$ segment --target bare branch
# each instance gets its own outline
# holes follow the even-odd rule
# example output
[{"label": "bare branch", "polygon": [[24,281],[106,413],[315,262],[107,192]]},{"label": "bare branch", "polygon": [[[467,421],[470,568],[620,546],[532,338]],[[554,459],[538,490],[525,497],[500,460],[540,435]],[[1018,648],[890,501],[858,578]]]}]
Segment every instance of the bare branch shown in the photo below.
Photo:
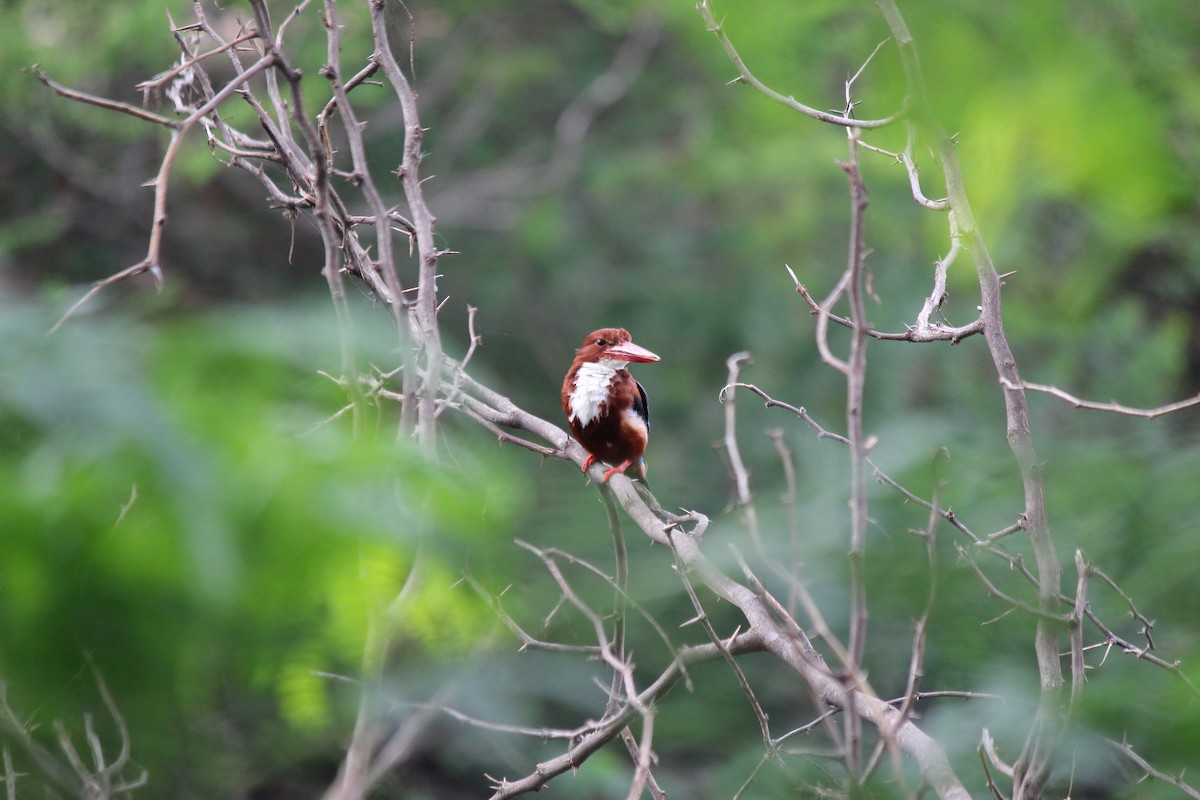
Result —
[{"label": "bare branch", "polygon": [[[722,392],[718,397],[724,408],[724,446],[729,468],[732,474],[735,492],[735,501],[740,512],[745,526],[755,546],[761,554],[763,547],[756,511],[751,494],[749,474],[742,458],[736,435],[736,416],[735,395]],[[746,352],[738,352],[726,359],[727,375],[727,385],[735,384],[738,380],[741,363],[750,361],[750,354]]]},{"label": "bare branch", "polygon": [[419,553],[411,566],[402,588],[385,608],[376,608],[368,624],[366,640],[363,646],[362,663],[363,683],[352,737],[335,779],[324,795],[327,800],[354,800],[365,796],[386,772],[408,758],[417,735],[429,725],[436,712],[423,708],[400,724],[380,725],[380,714],[375,703],[381,693],[382,678],[387,654],[402,611],[417,590],[422,569],[422,560]]},{"label": "bare branch", "polygon": [[[1005,388],[1004,395],[1008,443],[1021,474],[1025,499],[1025,528],[1036,559],[1039,615],[1034,645],[1039,667],[1040,703],[1016,769],[1013,792],[1016,800],[1032,800],[1040,795],[1053,766],[1044,736],[1060,727],[1059,700],[1063,684],[1062,666],[1058,657],[1061,627],[1053,622],[1059,602],[1062,567],[1055,550],[1048,523],[1043,478],[1030,427],[1027,399],[1022,390]],[[953,141],[940,126],[928,99],[915,43],[894,0],[876,0],[896,42],[907,85],[910,120],[930,143],[945,180],[954,231],[976,268],[984,334],[998,379],[1016,387],[1021,384],[1016,361],[1006,337],[1001,308],[1001,281],[972,213]]]},{"label": "bare branch", "polygon": [[[726,642],[718,634],[712,624],[687,574],[686,567],[680,559],[677,551],[673,547],[673,552],[675,556],[676,570],[697,614],[695,620],[699,621],[712,642],[717,646],[722,656],[733,672],[741,689],[746,696],[758,721],[763,741],[769,745],[773,741],[770,732],[768,716],[754,693],[744,672],[731,654]],[[740,631],[736,631],[729,637],[729,641],[735,640]]]},{"label": "bare branch", "polygon": [[114,274],[93,283],[89,289],[81,298],[71,305],[55,324],[50,328],[49,333],[55,333],[84,306],[103,290],[112,285],[152,270],[154,266],[146,259]]},{"label": "bare branch", "polygon": [[161,116],[137,106],[93,95],[68,88],[49,77],[40,66],[35,64],[29,70],[34,76],[59,96],[79,102],[122,113],[175,130],[181,129],[183,125],[182,121]]},{"label": "bare branch", "polygon": [[[1023,516],[1010,526],[981,538],[974,533],[952,509],[938,509],[939,515],[975,545],[1005,561],[1011,569],[1036,587],[1038,579],[1029,572],[1019,557],[992,546],[997,540],[1022,530],[1025,524]],[[1200,688],[1196,687],[1181,668],[1180,663],[1167,661],[1142,648],[1136,646],[1118,635],[1087,606],[1083,613],[1107,641],[1124,652],[1175,674],[1196,696],[1200,696]],[[818,439],[830,439],[844,445],[848,443],[845,437],[827,430],[813,419],[805,409],[776,399],[752,384],[740,383],[722,388],[722,394],[736,387],[747,389],[762,398],[767,408],[782,408],[797,416],[816,433]],[[930,510],[934,508],[933,504],[913,492],[882,471],[878,466],[868,459],[868,463],[877,481],[896,491],[910,501]],[[1134,607],[1131,600],[1105,575],[1093,566],[1091,571],[1115,589],[1131,607],[1131,614],[1143,624],[1143,632],[1152,648],[1151,634],[1154,624]],[[1058,601],[1069,606],[1073,599],[1061,594]],[[1033,610],[1025,604],[1016,603],[1027,610]],[[972,563],[972,567],[981,575],[978,567]],[[987,579],[987,586],[996,587]],[[1061,616],[1054,620],[1065,621]],[[1001,591],[1006,600],[1010,599]]]},{"label": "bare branch", "polygon": [[[434,227],[436,220],[427,205],[420,175],[424,130],[421,125],[416,94],[395,58],[390,45],[382,0],[370,0],[371,20],[375,51],[374,58],[380,65],[400,104],[404,121],[403,159],[396,171],[407,201],[415,234],[418,263],[417,297],[414,306],[413,326],[416,340],[424,355],[424,389],[420,394],[417,405],[417,435],[423,450],[431,454],[436,448],[436,397],[439,388],[443,354],[437,318],[437,266],[441,251],[436,245]],[[377,219],[386,219],[376,209]],[[406,386],[405,395],[413,394]]]},{"label": "bare branch", "polygon": [[3,779],[6,789],[6,796],[7,800],[17,800],[17,779],[22,776],[15,771],[9,747],[6,743],[0,749],[2,751],[4,774]]},{"label": "bare branch", "polygon": [[927,197],[922,190],[920,182],[919,168],[913,156],[913,146],[916,130],[911,120],[906,120],[905,124],[907,135],[907,141],[904,150],[898,153],[885,150],[862,142],[861,146],[868,150],[893,158],[897,163],[904,166],[908,175],[912,196],[918,204],[928,209],[938,211],[948,210],[950,206],[947,198],[932,200]]},{"label": "bare branch", "polygon": [[1140,632],[1147,639],[1147,649],[1154,649],[1155,645],[1152,634],[1155,623],[1147,617],[1137,608],[1132,599],[1112,578],[1094,565],[1089,563],[1086,567],[1087,575],[1098,577],[1102,581],[1118,594],[1128,607],[1129,615],[1141,624],[1142,628]]},{"label": "bare branch", "polygon": [[159,91],[168,83],[200,63],[248,41],[258,38],[258,33],[254,30],[227,42],[221,43],[218,47],[199,55],[183,58],[177,66],[149,80],[139,83],[135,88],[146,97],[152,92]]},{"label": "bare branch", "polygon": [[858,120],[847,116],[821,111],[801,103],[790,96],[786,96],[768,87],[752,74],[725,33],[723,27],[716,19],[706,0],[700,0],[697,7],[706,25],[708,31],[715,35],[739,74],[737,81],[747,83],[771,99],[807,116],[822,122],[853,128],[878,128],[889,124],[898,118],[894,115],[883,119],[867,120]]},{"label": "bare branch", "polygon": [[569,729],[512,725],[494,722],[477,718],[444,704],[422,703],[420,704],[404,704],[411,707],[439,712],[455,720],[480,729],[541,739],[553,739],[574,740],[594,730],[595,726],[591,724]]},{"label": "bare branch", "polygon": [[[983,324],[981,318],[965,326],[953,327],[934,322],[923,325],[919,323],[902,333],[884,332],[868,327],[865,334],[876,339],[887,341],[927,342],[948,341],[952,344],[956,344],[965,338],[983,332]],[[848,328],[853,328],[854,324],[850,319],[833,313],[811,296],[806,287],[800,283],[794,272],[787,267],[798,292],[809,306],[812,314],[829,320]]]},{"label": "bare branch", "polygon": [[1075,549],[1075,562],[1077,577],[1077,584],[1074,605],[1069,617],[1070,662],[1071,668],[1070,706],[1068,713],[1074,713],[1079,707],[1086,678],[1086,666],[1084,658],[1083,633],[1084,610],[1087,605],[1089,572],[1081,550]]},{"label": "bare branch", "polygon": [[56,331],[88,301],[101,291],[115,283],[148,271],[155,277],[156,282],[161,286],[162,276],[160,260],[162,232],[167,220],[166,207],[167,192],[171,170],[185,134],[199,120],[208,114],[243,86],[254,75],[267,69],[275,63],[274,55],[267,55],[236,77],[220,91],[184,120],[173,123],[170,143],[165,152],[157,175],[152,184],[155,190],[153,217],[146,258],[142,261],[94,284],[82,298],[70,307],[52,328],[51,332]]},{"label": "bare branch", "polygon": [[[787,516],[790,548],[791,546],[790,563],[783,569],[790,574],[800,565],[800,535],[799,512],[797,505],[796,480],[796,471],[792,453],[784,441],[782,429],[775,428],[767,431],[767,435],[771,440],[779,456],[785,481],[785,491],[781,500]],[[796,600],[795,588],[789,580],[789,596],[787,608],[789,615],[794,615],[796,608]]]},{"label": "bare branch", "polygon": [[[505,800],[541,788],[555,777],[577,767],[598,750],[617,737],[636,713],[633,704],[629,703],[624,706],[618,714],[608,717],[596,726],[595,730],[583,737],[565,753],[537,765],[537,769],[521,779],[513,781],[502,779],[496,782],[491,800]],[[648,707],[669,693],[684,675],[686,668],[721,657],[713,643],[680,648],[675,659],[660,676],[637,697],[638,703],[643,707]],[[762,641],[757,635],[746,632],[729,644],[730,652],[738,654],[762,649]]]},{"label": "bare branch", "polygon": [[1060,614],[1054,614],[1010,596],[998,588],[977,565],[964,548],[957,546],[958,553],[970,566],[988,593],[997,598],[1044,621],[1055,622],[1065,626],[1070,621],[1067,616]]},{"label": "bare branch", "polygon": [[[913,642],[905,694],[900,704],[900,722],[908,719],[912,713],[923,671],[928,621],[934,607],[938,590],[936,536],[940,515],[938,498],[935,492],[925,530],[918,533],[925,539],[926,554],[929,570],[929,587],[924,608],[914,625]],[[864,773],[869,776],[881,761],[887,744],[892,741],[888,736],[879,742]],[[898,754],[894,747],[886,747],[897,758]]]},{"label": "bare branch", "polygon": [[472,575],[468,574],[463,577],[467,582],[492,609],[510,631],[516,635],[521,641],[521,650],[531,649],[553,652],[577,653],[593,657],[600,654],[600,646],[592,645],[571,645],[541,640],[529,634],[509,615],[500,602],[499,596],[495,596],[489,593]]},{"label": "bare branch", "polygon": [[[28,724],[21,720],[9,704],[5,685],[0,682],[0,733],[5,734],[6,743],[3,748],[6,791],[10,798],[17,797],[16,779],[21,776],[15,772],[7,743],[9,736],[33,759],[47,780],[70,794],[90,798],[105,799],[126,795],[148,783],[148,772],[140,769],[135,777],[127,780],[123,774],[130,765],[131,747],[128,729],[119,708],[99,670],[92,664],[93,675],[105,706],[117,731],[119,746],[117,756],[110,761],[104,752],[104,745],[96,731],[91,713],[84,713],[84,737],[92,762],[90,766],[84,762],[65,724],[60,720],[53,720],[57,743],[63,755],[59,758],[35,740]],[[47,786],[47,794],[54,795],[53,791]]]},{"label": "bare branch", "polygon": [[1190,785],[1184,781],[1182,772],[1177,776],[1158,770],[1133,750],[1132,746],[1125,741],[1118,742],[1110,739],[1102,738],[1101,740],[1123,755],[1143,770],[1148,777],[1173,785],[1194,800],[1200,800],[1200,791]]},{"label": "bare branch", "polygon": [[1110,412],[1130,416],[1152,419],[1200,405],[1200,395],[1148,409],[1126,406],[1113,401],[1105,403],[1084,400],[1056,387],[1023,381],[1013,381],[1002,377],[1000,383],[1006,390],[1026,390],[1047,393],[1064,401],[1077,408]]},{"label": "bare branch", "polygon": [[635,750],[635,772],[630,788],[626,796],[626,800],[638,800],[647,784],[651,780],[650,769],[653,758],[652,748],[655,712],[651,706],[641,713],[642,725],[642,738]]},{"label": "bare branch", "polygon": [[[639,745],[627,726],[622,732],[621,737],[623,742],[640,770],[645,762],[645,785],[650,792],[653,800],[666,800],[666,795],[655,779],[650,769],[651,763],[658,763],[654,753]],[[642,755],[648,753],[647,757]]]},{"label": "bare branch", "polygon": [[[546,568],[554,579],[566,600],[589,621],[597,641],[601,660],[612,669],[618,680],[610,696],[609,714],[614,707],[626,703],[631,705],[638,714],[643,714],[647,707],[640,705],[633,673],[633,665],[625,659],[620,649],[621,642],[610,640],[604,629],[603,617],[585,603],[574,590],[563,574],[551,553],[523,541],[517,540],[517,544],[540,558]],[[613,695],[620,697],[617,688],[625,690],[623,700],[613,701]]]}]

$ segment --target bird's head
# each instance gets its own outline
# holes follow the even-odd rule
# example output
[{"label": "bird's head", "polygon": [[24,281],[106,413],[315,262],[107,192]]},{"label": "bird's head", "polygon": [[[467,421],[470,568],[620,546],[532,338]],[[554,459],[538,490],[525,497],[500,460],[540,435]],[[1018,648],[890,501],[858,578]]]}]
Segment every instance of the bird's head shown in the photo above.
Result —
[{"label": "bird's head", "polygon": [[660,360],[659,356],[632,342],[630,334],[623,328],[607,328],[594,331],[587,336],[576,353],[576,363],[609,363],[616,368],[623,368],[626,364],[636,362],[655,362]]}]

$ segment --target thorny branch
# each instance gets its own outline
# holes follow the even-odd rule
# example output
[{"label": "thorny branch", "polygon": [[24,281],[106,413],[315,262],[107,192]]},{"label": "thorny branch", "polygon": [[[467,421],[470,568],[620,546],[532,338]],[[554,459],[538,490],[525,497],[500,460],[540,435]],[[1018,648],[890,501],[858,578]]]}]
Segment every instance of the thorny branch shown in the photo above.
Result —
[{"label": "thorny branch", "polygon": [[[750,476],[742,458],[736,432],[736,404],[734,395],[722,393],[719,398],[724,408],[725,422],[723,444],[734,488],[735,502],[742,516],[743,522],[755,546],[761,554],[764,548],[759,528],[756,508],[753,502],[750,481]],[[750,354],[746,352],[732,354],[726,361],[727,373],[727,384],[734,384],[738,380],[741,363],[750,361]]]},{"label": "thorny branch", "polygon": [[1123,755],[1141,769],[1147,777],[1173,785],[1194,800],[1200,800],[1200,791],[1183,780],[1183,771],[1176,776],[1157,769],[1136,752],[1128,742],[1124,741],[1119,742],[1108,739],[1102,739],[1106,744]]},{"label": "thorny branch", "polygon": [[706,0],[702,0],[696,5],[709,31],[714,34],[739,73],[737,81],[745,82],[772,99],[790,108],[819,121],[852,128],[875,128],[887,125],[894,121],[897,117],[869,120],[862,120],[853,118],[847,114],[836,114],[822,111],[799,102],[795,98],[778,93],[761,82],[747,67],[725,32],[722,24],[718,22]]},{"label": "thorny branch", "polygon": [[[873,328],[866,328],[866,335],[879,340],[917,342],[948,341],[955,345],[963,339],[983,332],[982,321],[978,319],[969,325],[955,327],[928,321],[928,311],[934,304],[932,297],[944,298],[944,279],[945,269],[939,261],[936,266],[935,290],[923,307],[916,324],[908,327],[904,333],[879,331]],[[801,282],[790,266],[785,265],[795,285],[797,291],[809,306],[812,314],[836,323],[844,327],[853,328],[854,324],[849,318],[833,313],[827,306],[816,300]],[[939,294],[938,280],[943,288]],[[942,299],[935,302],[939,308]]]},{"label": "thorny branch", "polygon": [[[850,199],[850,236],[847,267],[844,276],[852,326],[851,341],[846,366],[846,425],[850,462],[849,486],[850,532],[849,561],[850,565],[849,660],[854,671],[860,671],[866,644],[868,613],[865,570],[868,505],[866,486],[865,463],[869,446],[864,434],[863,415],[866,375],[867,322],[864,298],[865,292],[867,248],[865,234],[865,212],[869,201],[858,163],[859,130],[847,128],[848,159],[841,165],[848,179]],[[856,782],[863,778],[861,722],[856,714],[849,713],[845,715],[848,767]],[[846,114],[852,113],[851,84],[849,80],[846,85]]]},{"label": "thorny branch", "polygon": [[[868,458],[867,463],[876,481],[898,493],[908,501],[937,514],[968,540],[975,550],[1001,559],[1009,571],[1018,575],[1031,585],[1037,586],[1037,578],[1028,569],[1021,558],[996,545],[997,540],[1023,529],[1023,519],[999,531],[982,536],[975,533],[953,509],[939,507],[897,481]],[[1152,635],[1154,624],[1138,610],[1126,593],[1109,577],[1093,565],[1089,565],[1089,574],[1097,576],[1118,594],[1130,608],[1130,616],[1141,624],[1139,635],[1146,637],[1146,646],[1140,647],[1121,637],[1096,614],[1089,605],[1084,608],[1084,614],[1096,630],[1103,642],[1128,654],[1171,672],[1199,698],[1200,691],[1183,671],[1179,662],[1169,662],[1155,655]],[[823,427],[804,409],[776,399],[755,385],[740,383],[725,387],[722,392],[741,387],[759,396],[767,408],[779,408],[794,414],[821,440],[827,439],[846,446],[848,442],[846,438]],[[972,568],[976,568],[968,550],[960,549],[959,553]],[[1063,594],[1058,599],[1065,606],[1073,604],[1074,598]],[[989,579],[985,586],[995,588]],[[1054,618],[1065,622],[1065,616]]]},{"label": "thorny branch", "polygon": [[1056,387],[1023,381],[1015,383],[1003,378],[1000,384],[1006,389],[1035,391],[1049,394],[1062,400],[1077,408],[1105,411],[1123,415],[1152,419],[1200,405],[1200,395],[1148,409],[1127,406],[1113,401],[1105,403],[1084,400]]},{"label": "thorny branch", "polygon": [[[1050,533],[1045,500],[1045,488],[1030,425],[1027,398],[1020,389],[1004,389],[1008,443],[1021,473],[1025,499],[1024,528],[1035,553],[1039,609],[1045,614],[1038,619],[1034,648],[1038,660],[1041,694],[1037,715],[1030,728],[1024,749],[1015,766],[1013,797],[1022,800],[1039,797],[1054,765],[1050,745],[1061,726],[1058,704],[1063,684],[1062,666],[1058,655],[1061,626],[1051,620],[1059,603],[1062,570]],[[993,263],[969,203],[953,142],[941,127],[929,103],[915,43],[894,0],[877,0],[878,6],[892,32],[899,53],[907,84],[909,117],[918,130],[932,145],[934,156],[945,179],[953,234],[977,269],[983,331],[998,377],[1015,385],[1020,382],[1015,358],[1007,341],[1001,309],[1001,279]]]}]

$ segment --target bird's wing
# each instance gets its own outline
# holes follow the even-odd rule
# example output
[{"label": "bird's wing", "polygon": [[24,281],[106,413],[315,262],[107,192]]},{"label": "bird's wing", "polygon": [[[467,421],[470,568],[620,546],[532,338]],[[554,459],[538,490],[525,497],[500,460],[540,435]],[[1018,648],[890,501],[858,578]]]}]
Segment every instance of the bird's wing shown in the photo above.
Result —
[{"label": "bird's wing", "polygon": [[637,392],[633,400],[633,409],[645,422],[649,429],[650,420],[648,408],[648,399],[645,391],[640,382],[635,381]]}]

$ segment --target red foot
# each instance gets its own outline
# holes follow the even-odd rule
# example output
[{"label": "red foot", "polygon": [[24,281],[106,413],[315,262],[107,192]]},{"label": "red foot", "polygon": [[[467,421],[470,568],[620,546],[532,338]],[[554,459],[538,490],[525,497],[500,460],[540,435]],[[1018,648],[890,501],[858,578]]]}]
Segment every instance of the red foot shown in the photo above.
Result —
[{"label": "red foot", "polygon": [[619,473],[624,474],[627,468],[632,464],[632,460],[625,460],[622,464],[610,468],[606,470],[601,481],[607,483],[610,477],[615,473]]},{"label": "red foot", "polygon": [[582,470],[581,471],[586,473],[590,467],[597,459],[595,455],[589,453],[582,466]]}]

